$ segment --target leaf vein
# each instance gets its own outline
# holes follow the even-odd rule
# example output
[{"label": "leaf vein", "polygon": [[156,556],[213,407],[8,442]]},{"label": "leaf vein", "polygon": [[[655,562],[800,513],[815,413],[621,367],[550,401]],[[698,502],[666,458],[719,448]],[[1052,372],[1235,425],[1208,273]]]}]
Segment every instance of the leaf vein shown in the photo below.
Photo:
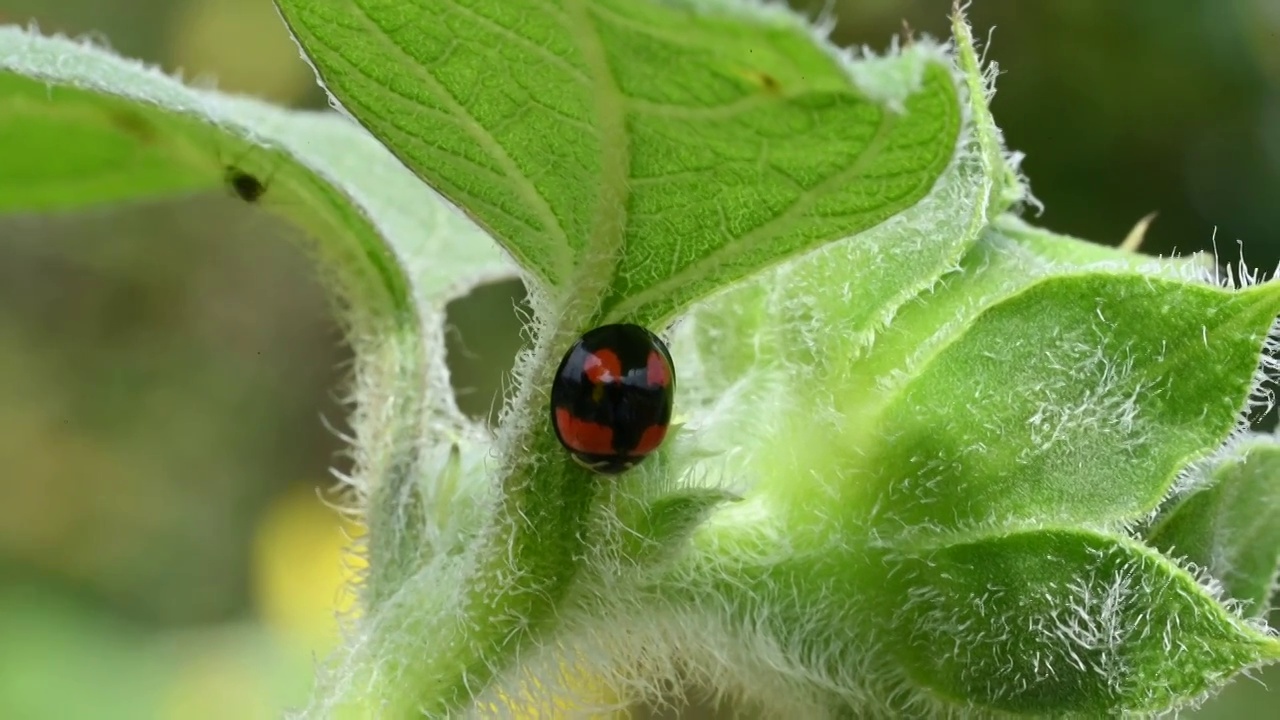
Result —
[{"label": "leaf vein", "polygon": [[834,173],[806,193],[800,195],[780,214],[731,242],[727,243],[695,263],[681,268],[673,265],[679,260],[673,257],[672,271],[667,278],[621,302],[610,311],[610,316],[619,317],[670,292],[670,288],[690,283],[698,276],[706,273],[708,268],[722,265],[755,249],[758,243],[775,238],[830,190],[844,184],[859,176],[866,167],[871,164],[889,138],[898,121],[896,115],[884,111],[875,135],[867,147],[851,165]]},{"label": "leaf vein", "polygon": [[473,9],[453,1],[452,7],[460,13],[472,18],[490,30],[512,41],[523,48],[532,52],[542,59],[568,73],[577,84],[590,87],[590,78],[584,73],[582,69],[574,65],[569,59],[559,55],[515,31],[496,22]]},{"label": "leaf vein", "polygon": [[590,15],[597,7],[586,0],[568,0],[566,10],[593,82],[596,116],[600,175],[595,204],[592,214],[590,235],[586,240],[581,262],[575,276],[574,291],[584,302],[594,303],[613,280],[625,240],[627,205],[629,194],[630,155],[623,106],[623,96],[611,69],[601,36]]},{"label": "leaf vein", "polygon": [[[356,7],[366,26],[376,31],[401,57],[405,66],[412,68],[413,75],[430,87],[432,94],[446,104],[448,111],[457,117],[462,130],[501,166],[511,187],[529,203],[537,218],[558,241],[555,246],[561,250],[561,267],[568,264],[568,237],[559,218],[552,209],[547,199],[529,179],[507,150],[467,109],[442,82],[379,26],[375,20],[361,4],[355,3]],[[329,50],[337,54],[339,49],[329,46]]]}]

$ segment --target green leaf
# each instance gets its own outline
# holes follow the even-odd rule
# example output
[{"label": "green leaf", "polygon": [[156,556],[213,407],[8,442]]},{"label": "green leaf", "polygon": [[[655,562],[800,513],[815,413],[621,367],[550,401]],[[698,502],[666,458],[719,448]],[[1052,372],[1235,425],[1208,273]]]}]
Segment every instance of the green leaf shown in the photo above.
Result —
[{"label": "green leaf", "polygon": [[944,57],[922,44],[874,68],[842,59],[813,41],[813,30],[792,14],[744,3],[506,0],[396,4],[333,0],[276,0],[286,21],[335,97],[410,167],[484,226],[562,302],[579,304],[574,321],[627,319],[651,325],[726,283],[803,251],[876,225],[923,198],[953,158],[961,121],[956,89]]},{"label": "green leaf", "polygon": [[262,180],[267,189],[259,204],[307,231],[307,246],[318,254],[345,300],[364,314],[411,316],[414,302],[437,309],[476,279],[512,273],[492,242],[428,191],[368,134],[336,114],[283,110],[261,102],[188,87],[161,72],[89,44],[58,37],[43,37],[14,26],[0,26],[0,145],[6,161],[0,165],[0,213],[66,211],[104,203],[184,194],[225,188],[227,170],[234,166]]},{"label": "green leaf", "polygon": [[1003,234],[1014,239],[1047,263],[1099,270],[1112,269],[1126,269],[1149,273],[1156,273],[1189,280],[1198,279],[1206,283],[1217,284],[1217,264],[1213,254],[1206,252],[1198,252],[1185,256],[1158,258],[1051,232],[1031,225],[1013,215],[1003,215],[995,219],[993,226]]},{"label": "green leaf", "polygon": [[1207,472],[1207,483],[1182,497],[1166,511],[1156,525],[1147,533],[1148,541],[1168,556],[1184,558],[1205,570],[1223,585],[1226,595],[1240,602],[1245,616],[1257,617],[1268,611],[1280,564],[1280,446],[1272,436],[1254,436],[1241,443]]},{"label": "green leaf", "polygon": [[1018,170],[1021,155],[1006,153],[1002,133],[995,123],[988,104],[989,97],[993,92],[993,81],[1000,71],[994,61],[984,69],[978,54],[975,40],[960,8],[960,3],[954,3],[951,29],[956,47],[957,64],[962,73],[977,136],[982,165],[986,171],[983,177],[990,186],[988,206],[984,208],[986,218],[997,218],[1028,199],[1028,189]]},{"label": "green leaf", "polygon": [[[832,252],[790,272],[771,294],[759,293],[754,304],[739,292],[699,313],[689,331],[707,350],[705,357],[687,353],[676,358],[687,378],[702,366],[723,372],[727,359],[748,358],[740,373],[722,376],[703,403],[734,432],[762,436],[734,469],[783,490],[806,511],[834,503],[900,541],[913,534],[966,533],[986,526],[1046,522],[1121,524],[1139,519],[1157,507],[1186,461],[1214,451],[1236,426],[1268,330],[1280,307],[1278,291],[1270,285],[1238,294],[1179,276],[1192,272],[1179,264],[1153,265],[1141,274],[1134,263],[1102,263],[1089,272],[1073,271],[1042,247],[1051,237],[1013,238],[992,230],[934,290],[901,308],[868,352],[847,339],[865,310],[839,293],[820,294],[834,276],[854,277],[857,269]],[[798,472],[843,478],[802,491],[792,481]],[[784,413],[752,411],[762,391],[784,404]],[[746,395],[726,391],[755,385]]]},{"label": "green leaf", "polygon": [[984,538],[952,545],[918,556],[897,559],[889,573],[892,588],[882,598],[881,614],[893,627],[885,645],[902,663],[911,681],[927,687],[942,703],[961,703],[1022,714],[1084,713],[1090,716],[1108,715],[1119,709],[1148,714],[1181,705],[1220,685],[1244,668],[1280,657],[1280,641],[1229,613],[1193,576],[1157,552],[1127,539],[1070,530],[1041,530]]},{"label": "green leaf", "polygon": [[741,497],[730,491],[712,488],[691,487],[667,490],[651,500],[632,497],[618,502],[618,508],[621,559],[629,566],[650,569],[671,559],[683,550],[693,533],[712,511],[726,503],[740,501]]},{"label": "green leaf", "polygon": [[[846,333],[864,326],[865,309],[847,299],[857,291],[831,292],[831,277],[857,278],[858,269],[837,252],[816,253],[754,286],[712,299],[676,335],[683,390],[705,384],[693,424],[703,445],[733,449],[723,471],[709,476],[747,486],[742,503],[723,507],[693,538],[697,552],[661,593],[692,592],[705,607],[718,598],[740,623],[770,617],[763,640],[792,650],[766,662],[794,669],[818,688],[835,684],[837,698],[821,705],[918,717],[926,706],[941,716],[972,703],[999,708],[1000,678],[989,665],[974,664],[971,677],[988,679],[994,689],[936,689],[941,680],[902,676],[903,660],[889,652],[905,642],[900,632],[886,632],[873,620],[905,600],[876,593],[890,584],[905,594],[930,586],[916,573],[899,583],[897,557],[920,558],[1050,528],[1117,535],[1152,512],[1171,491],[1187,464],[1215,453],[1238,426],[1270,328],[1280,307],[1280,286],[1269,284],[1235,292],[1207,283],[1202,265],[1137,256],[1086,244],[1003,218],[986,230],[954,271],[901,307],[870,342],[851,343]],[[1195,671],[1151,662],[1120,669],[1172,687],[1151,705],[1186,703],[1202,690],[1159,674]],[[1135,694],[1105,696],[1079,684],[1079,694],[1044,700],[1046,711],[1106,702],[1110,711],[1141,710],[1148,701]],[[936,645],[933,653],[957,673],[973,658],[952,646]],[[977,586],[954,596],[956,614],[973,605]],[[994,590],[1022,591],[1022,577],[1010,574]],[[1188,636],[1170,635],[1172,643],[1201,641],[1188,627]],[[1213,656],[1234,673],[1238,656]],[[769,705],[778,708],[810,696],[801,693]],[[747,675],[739,691],[753,696]]]},{"label": "green leaf", "polygon": [[[306,248],[320,260],[322,276],[338,294],[340,312],[357,355],[354,428],[357,468],[350,482],[358,494],[379,493],[414,503],[426,474],[416,448],[423,435],[472,436],[474,432],[456,409],[444,366],[443,316],[445,304],[483,279],[511,275],[512,268],[489,239],[424,186],[366,132],[335,113],[290,112],[255,101],[187,87],[171,77],[88,44],[37,35],[16,27],[0,27],[0,206],[0,213],[70,211],[104,203],[148,199],[223,188],[231,169],[256,177],[266,189],[256,204],[303,229]],[[421,524],[407,523],[397,507],[368,517],[371,561],[394,577],[432,541]],[[375,596],[386,595],[375,572],[367,589]]]},{"label": "green leaf", "polygon": [[[887,222],[751,279],[695,306],[676,331],[674,342],[682,375],[692,379],[682,396],[683,406],[715,411],[719,419],[730,419],[735,413],[727,412],[725,392],[771,371],[804,373],[805,367],[849,367],[849,361],[860,356],[903,306],[953,272],[967,252],[986,230],[993,209],[1007,208],[1022,200],[1025,191],[986,104],[992,89],[980,66],[968,26],[958,12],[953,21],[957,50],[956,63],[963,72],[964,106],[972,124],[967,139],[928,195]],[[866,62],[858,77],[892,88],[898,79],[891,59]],[[1018,268],[1019,276],[1039,276],[1043,263]]]},{"label": "green leaf", "polygon": [[1274,286],[1241,293],[1135,275],[1060,276],[1046,280],[984,312],[935,355],[906,370],[914,375],[880,406],[856,399],[855,416],[875,414],[882,445],[845,466],[862,479],[857,493],[874,496],[876,526],[926,529],[927,535],[971,532],[981,527],[1059,523],[1096,523],[1104,526],[1139,519],[1159,505],[1185,461],[1212,453],[1236,426],[1238,410],[1249,395],[1262,344],[1280,307],[1280,292]]}]

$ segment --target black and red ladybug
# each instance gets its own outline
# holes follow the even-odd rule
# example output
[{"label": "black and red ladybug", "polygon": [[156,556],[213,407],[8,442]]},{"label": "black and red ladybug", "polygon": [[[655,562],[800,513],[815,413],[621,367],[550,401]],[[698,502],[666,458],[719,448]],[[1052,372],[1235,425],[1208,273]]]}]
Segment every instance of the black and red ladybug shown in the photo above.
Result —
[{"label": "black and red ladybug", "polygon": [[577,461],[591,470],[604,474],[618,474],[632,467],[657,448],[665,438],[672,413],[675,379],[671,357],[663,341],[647,329],[634,324],[611,324],[590,330],[571,347],[559,365],[551,389],[551,420],[558,439]]}]

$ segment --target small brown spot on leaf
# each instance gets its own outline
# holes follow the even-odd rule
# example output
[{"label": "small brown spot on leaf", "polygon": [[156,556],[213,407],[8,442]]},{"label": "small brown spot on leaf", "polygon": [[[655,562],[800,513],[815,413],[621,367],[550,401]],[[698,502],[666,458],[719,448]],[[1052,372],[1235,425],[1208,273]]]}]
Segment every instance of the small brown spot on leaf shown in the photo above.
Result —
[{"label": "small brown spot on leaf", "polygon": [[744,73],[748,80],[759,87],[763,92],[769,95],[780,95],[782,92],[782,84],[777,78],[768,72],[757,70],[749,70]]},{"label": "small brown spot on leaf", "polygon": [[109,119],[112,125],[125,134],[144,144],[150,144],[156,140],[156,129],[153,124],[140,114],[123,108],[115,108],[110,112]]}]

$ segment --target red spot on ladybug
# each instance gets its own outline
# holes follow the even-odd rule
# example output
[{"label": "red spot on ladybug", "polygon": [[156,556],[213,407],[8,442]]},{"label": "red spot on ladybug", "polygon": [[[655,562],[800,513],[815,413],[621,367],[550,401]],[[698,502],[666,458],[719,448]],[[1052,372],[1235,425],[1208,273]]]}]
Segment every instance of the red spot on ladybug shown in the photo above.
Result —
[{"label": "red spot on ladybug", "polygon": [[646,374],[648,384],[655,387],[662,387],[668,385],[670,381],[670,372],[671,364],[669,358],[655,350],[650,352],[647,361]]},{"label": "red spot on ladybug", "polygon": [[607,454],[612,452],[613,438],[612,429],[606,426],[576,418],[566,408],[556,408],[556,426],[561,429],[561,441],[577,452],[588,454]]},{"label": "red spot on ladybug", "polygon": [[593,383],[610,383],[619,381],[623,375],[619,359],[615,353],[608,349],[601,349],[588,354],[584,361],[583,369],[588,379]]},{"label": "red spot on ladybug", "polygon": [[675,380],[670,354],[662,340],[645,328],[630,324],[615,324],[596,328],[583,335],[566,353],[556,373],[551,390],[551,422],[560,442],[578,462],[599,473],[616,474],[630,468],[659,447],[666,435],[672,410]]},{"label": "red spot on ladybug", "polygon": [[637,445],[631,450],[629,454],[634,457],[642,457],[650,453],[658,447],[664,439],[667,431],[667,425],[653,425],[644,430]]}]

